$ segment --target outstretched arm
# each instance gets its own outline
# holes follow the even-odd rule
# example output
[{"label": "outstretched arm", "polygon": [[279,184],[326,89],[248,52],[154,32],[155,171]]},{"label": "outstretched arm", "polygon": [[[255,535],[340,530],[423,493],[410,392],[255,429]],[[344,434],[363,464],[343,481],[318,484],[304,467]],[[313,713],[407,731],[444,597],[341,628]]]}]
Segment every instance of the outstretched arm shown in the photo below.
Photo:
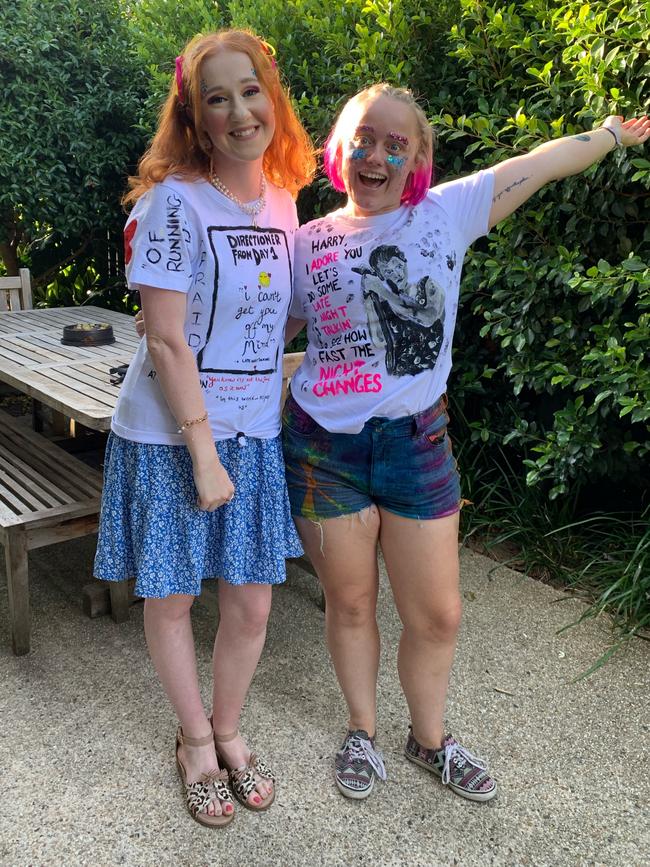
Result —
[{"label": "outstretched arm", "polygon": [[546,142],[527,154],[504,161],[494,167],[495,183],[493,201],[489,219],[490,228],[508,216],[543,186],[547,183],[580,173],[614,149],[618,142],[626,147],[642,144],[650,137],[650,120],[645,116],[623,122],[621,117],[609,116],[601,127],[589,132]]}]

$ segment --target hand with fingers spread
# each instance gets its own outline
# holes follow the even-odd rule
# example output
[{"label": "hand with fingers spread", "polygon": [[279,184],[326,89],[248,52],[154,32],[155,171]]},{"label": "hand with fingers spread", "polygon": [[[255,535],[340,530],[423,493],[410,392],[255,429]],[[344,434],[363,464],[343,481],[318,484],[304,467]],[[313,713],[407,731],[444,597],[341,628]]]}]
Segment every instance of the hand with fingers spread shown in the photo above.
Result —
[{"label": "hand with fingers spread", "polygon": [[623,116],[616,116],[612,115],[607,117],[602,126],[610,130],[614,135],[619,146],[627,147],[631,147],[643,144],[650,136],[650,120],[646,115],[636,118],[631,118],[625,121]]}]

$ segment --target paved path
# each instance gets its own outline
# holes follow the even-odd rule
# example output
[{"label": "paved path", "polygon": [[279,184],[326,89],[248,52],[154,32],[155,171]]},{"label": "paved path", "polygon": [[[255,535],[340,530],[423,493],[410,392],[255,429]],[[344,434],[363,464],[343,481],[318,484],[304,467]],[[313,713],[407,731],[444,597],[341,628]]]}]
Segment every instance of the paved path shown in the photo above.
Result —
[{"label": "paved path", "polygon": [[[553,590],[469,552],[462,553],[462,579],[466,613],[450,690],[449,727],[471,750],[488,756],[501,788],[499,798],[485,806],[462,801],[402,757],[407,717],[394,670],[399,624],[384,586],[380,602],[383,641],[379,733],[390,779],[368,801],[354,804],[340,797],[332,781],[332,756],[344,731],[343,707],[324,647],[314,579],[292,566],[289,583],[276,591],[267,646],[245,710],[244,732],[280,775],[278,798],[268,814],[258,816],[239,809],[234,825],[224,831],[202,829],[184,812],[173,760],[174,718],[147,659],[142,630],[142,606],[134,607],[130,622],[117,627],[107,616],[90,622],[81,611],[80,590],[87,579],[94,541],[88,538],[31,553],[33,651],[28,657],[13,658],[7,642],[6,583],[0,572],[0,763],[3,805],[0,811],[0,863],[4,866],[211,865],[220,867],[414,865],[598,865],[632,867],[650,865],[648,806],[650,703],[650,645],[639,640],[588,680],[572,682],[608,645],[606,625],[593,621],[557,636],[557,629],[578,615],[582,606]],[[214,594],[207,590],[193,612],[200,670],[207,691],[216,606]]]}]

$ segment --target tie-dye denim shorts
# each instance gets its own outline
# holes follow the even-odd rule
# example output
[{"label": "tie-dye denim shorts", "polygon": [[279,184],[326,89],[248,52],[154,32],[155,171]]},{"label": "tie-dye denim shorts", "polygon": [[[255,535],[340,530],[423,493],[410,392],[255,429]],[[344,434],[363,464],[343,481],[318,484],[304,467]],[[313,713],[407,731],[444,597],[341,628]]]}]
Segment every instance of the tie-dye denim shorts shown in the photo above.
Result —
[{"label": "tie-dye denim shorts", "polygon": [[446,395],[442,396],[435,405],[414,415],[394,419],[372,417],[358,434],[330,433],[322,427],[289,396],[283,410],[283,445],[292,514],[316,521],[358,512],[373,504],[404,517],[423,520],[444,517],[458,512],[460,507],[460,481],[447,429],[449,420]]}]

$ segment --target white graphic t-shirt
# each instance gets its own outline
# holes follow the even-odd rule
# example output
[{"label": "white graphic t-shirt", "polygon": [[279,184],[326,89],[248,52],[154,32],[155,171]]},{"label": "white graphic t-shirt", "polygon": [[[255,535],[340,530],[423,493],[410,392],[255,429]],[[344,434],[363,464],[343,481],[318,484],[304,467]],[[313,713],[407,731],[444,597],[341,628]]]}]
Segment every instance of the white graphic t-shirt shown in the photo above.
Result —
[{"label": "white graphic t-shirt", "polygon": [[494,184],[493,171],[487,170],[432,188],[421,203],[369,218],[351,218],[338,211],[300,227],[296,242],[294,295],[290,315],[306,320],[309,344],[304,361],[291,379],[291,392],[298,404],[323,427],[332,432],[357,433],[371,416],[397,418],[422,411],[435,403],[444,391],[451,366],[451,346],[456,319],[462,263],[468,246],[487,231]]},{"label": "white graphic t-shirt", "polygon": [[[185,181],[170,177],[140,197],[125,226],[125,256],[127,280],[131,289],[143,284],[184,293],[187,298],[184,328],[187,343],[195,355],[214,440],[230,438],[240,432],[253,437],[268,438],[278,435],[285,325],[292,292],[292,262],[297,219],[295,205],[289,193],[267,184],[266,206],[258,218],[261,228],[250,227],[245,213],[205,181]],[[183,444],[177,422],[167,406],[144,338],[129,367],[112,421],[112,430],[121,437],[144,443]]]}]

